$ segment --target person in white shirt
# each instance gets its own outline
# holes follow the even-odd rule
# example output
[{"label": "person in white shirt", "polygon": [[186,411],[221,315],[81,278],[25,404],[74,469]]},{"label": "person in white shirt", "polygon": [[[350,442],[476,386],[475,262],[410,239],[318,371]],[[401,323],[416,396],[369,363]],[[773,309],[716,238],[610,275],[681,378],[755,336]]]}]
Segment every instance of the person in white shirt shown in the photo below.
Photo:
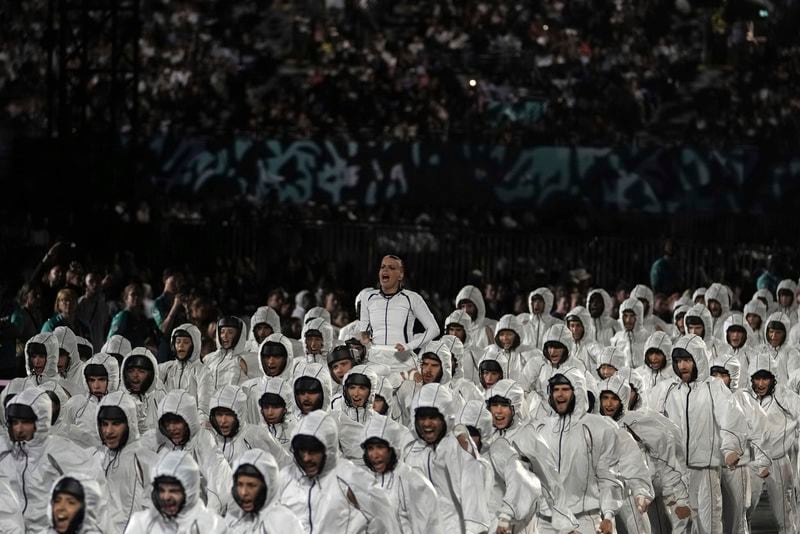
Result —
[{"label": "person in white shirt", "polygon": [[[440,332],[439,326],[422,297],[417,293],[404,288],[403,283],[405,274],[402,260],[396,256],[388,255],[383,258],[379,272],[379,288],[371,291],[365,296],[361,308],[359,328],[365,343],[369,340],[374,345],[369,352],[368,360],[387,365],[394,371],[408,371],[416,366],[412,352],[438,336]],[[424,330],[414,335],[414,324],[418,319]]]}]

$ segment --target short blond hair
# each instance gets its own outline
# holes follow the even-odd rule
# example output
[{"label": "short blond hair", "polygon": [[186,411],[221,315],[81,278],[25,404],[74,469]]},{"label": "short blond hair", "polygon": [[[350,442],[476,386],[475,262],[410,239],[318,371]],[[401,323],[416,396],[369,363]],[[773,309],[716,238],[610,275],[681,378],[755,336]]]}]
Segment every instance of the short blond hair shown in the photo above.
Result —
[{"label": "short blond hair", "polygon": [[63,288],[58,291],[54,304],[54,312],[59,314],[58,306],[59,300],[63,298],[66,299],[70,299],[77,304],[77,295],[75,291],[69,288]]}]

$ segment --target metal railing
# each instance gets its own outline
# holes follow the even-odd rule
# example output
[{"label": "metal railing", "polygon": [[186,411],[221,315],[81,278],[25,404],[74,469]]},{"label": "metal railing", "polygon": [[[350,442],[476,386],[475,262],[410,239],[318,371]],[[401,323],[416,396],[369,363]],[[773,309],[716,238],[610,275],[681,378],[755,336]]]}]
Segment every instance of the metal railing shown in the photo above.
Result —
[{"label": "metal railing", "polygon": [[[356,288],[374,281],[381,255],[392,253],[400,255],[404,260],[411,286],[452,295],[469,280],[517,282],[522,289],[548,284],[568,283],[570,270],[585,269],[592,277],[592,285],[613,289],[621,284],[648,283],[651,264],[661,256],[662,240],[620,237],[581,237],[536,234],[524,231],[478,230],[463,227],[435,228],[357,223],[265,222],[257,224],[192,224],[170,223],[162,227],[161,254],[163,262],[174,262],[189,257],[196,259],[198,268],[214,268],[219,259],[251,259],[254,263],[259,284],[272,285],[277,282],[271,272],[290,261],[344,266],[346,277]],[[755,272],[772,249],[764,245],[744,246],[740,244],[714,245],[681,241],[676,261],[684,287],[697,287],[717,280],[728,281]]]}]

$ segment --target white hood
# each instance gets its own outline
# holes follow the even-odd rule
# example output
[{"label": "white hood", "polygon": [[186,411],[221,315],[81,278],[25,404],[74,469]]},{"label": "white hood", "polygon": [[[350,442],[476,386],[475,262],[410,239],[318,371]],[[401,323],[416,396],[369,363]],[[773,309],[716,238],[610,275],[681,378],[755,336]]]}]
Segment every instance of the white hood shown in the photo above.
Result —
[{"label": "white hood", "polygon": [[484,299],[481,291],[476,287],[472,285],[466,285],[458,292],[454,303],[456,307],[459,307],[462,301],[467,300],[473,303],[477,309],[477,313],[474,322],[480,325],[486,316],[486,311]]}]

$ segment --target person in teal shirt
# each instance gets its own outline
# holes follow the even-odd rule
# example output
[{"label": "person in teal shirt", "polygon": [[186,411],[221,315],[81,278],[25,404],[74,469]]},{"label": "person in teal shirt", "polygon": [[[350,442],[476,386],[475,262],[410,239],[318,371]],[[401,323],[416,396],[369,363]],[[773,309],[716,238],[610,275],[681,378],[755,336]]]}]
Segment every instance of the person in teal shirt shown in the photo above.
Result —
[{"label": "person in teal shirt", "polygon": [[77,294],[71,289],[65,288],[58,291],[54,307],[55,315],[46,321],[42,327],[40,332],[53,332],[57,327],[64,326],[70,328],[76,335],[87,339],[91,337],[91,329],[89,325],[78,318],[77,311]]},{"label": "person in teal shirt", "polygon": [[124,287],[123,298],[126,307],[117,313],[112,320],[108,336],[109,340],[113,335],[123,335],[131,344],[131,348],[144,347],[158,342],[158,337],[155,333],[155,326],[151,319],[147,318],[144,312],[143,301],[143,291],[140,285],[134,283]]}]

